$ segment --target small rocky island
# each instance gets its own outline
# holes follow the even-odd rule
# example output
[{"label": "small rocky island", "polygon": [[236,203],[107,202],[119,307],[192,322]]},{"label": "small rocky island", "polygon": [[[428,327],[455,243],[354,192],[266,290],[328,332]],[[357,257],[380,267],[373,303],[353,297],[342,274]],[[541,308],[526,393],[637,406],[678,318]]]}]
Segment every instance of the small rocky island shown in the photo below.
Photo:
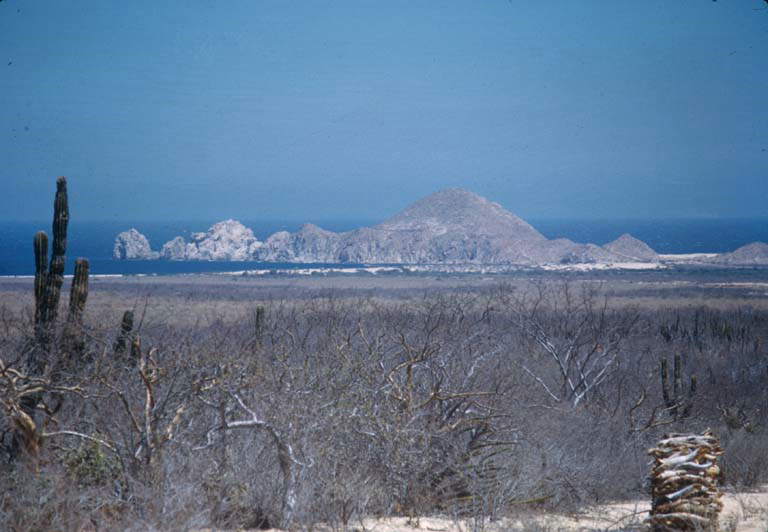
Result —
[{"label": "small rocky island", "polygon": [[[562,238],[549,240],[529,224],[498,204],[463,189],[445,189],[422,199],[380,224],[339,234],[307,223],[294,233],[279,231],[260,242],[252,230],[235,220],[227,220],[214,224],[208,231],[193,234],[189,241],[179,236],[164,244],[159,252],[152,250],[146,237],[134,228],[116,237],[113,256],[116,260],[138,259],[251,261],[301,263],[431,265],[472,265],[542,267],[571,267],[575,265],[591,265],[603,267],[659,267],[664,260],[645,243],[627,234],[603,246],[578,243]],[[697,257],[695,261],[714,265],[768,265],[768,244],[754,243],[727,254]]]},{"label": "small rocky island", "polygon": [[120,260],[127,260],[136,259],[149,260],[159,258],[160,254],[152,250],[148,238],[132,227],[130,230],[119,233],[115,239],[113,251],[113,258]]}]

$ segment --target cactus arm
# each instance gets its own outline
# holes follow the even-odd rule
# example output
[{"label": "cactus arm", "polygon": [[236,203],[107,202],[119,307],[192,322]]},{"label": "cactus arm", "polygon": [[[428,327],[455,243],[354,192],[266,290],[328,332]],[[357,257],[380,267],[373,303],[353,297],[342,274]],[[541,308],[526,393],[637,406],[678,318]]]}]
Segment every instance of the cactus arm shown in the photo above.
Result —
[{"label": "cactus arm", "polygon": [[35,261],[35,282],[34,286],[35,298],[35,324],[36,328],[40,327],[42,322],[42,318],[45,301],[45,294],[47,282],[48,254],[48,239],[47,235],[44,231],[40,231],[35,234],[33,241]]}]

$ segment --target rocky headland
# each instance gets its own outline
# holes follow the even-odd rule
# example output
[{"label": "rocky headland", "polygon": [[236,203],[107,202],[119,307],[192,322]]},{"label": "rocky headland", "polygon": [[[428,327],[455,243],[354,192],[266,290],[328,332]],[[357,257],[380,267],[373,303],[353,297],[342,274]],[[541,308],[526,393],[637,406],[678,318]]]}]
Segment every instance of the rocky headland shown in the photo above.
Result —
[{"label": "rocky headland", "polygon": [[[645,243],[627,234],[603,246],[578,243],[562,238],[549,240],[529,224],[501,206],[471,192],[460,189],[446,189],[421,199],[394,216],[377,225],[340,233],[329,231],[312,224],[305,224],[296,232],[279,231],[261,242],[248,227],[235,220],[226,220],[213,225],[208,231],[193,234],[189,240],[179,236],[164,244],[160,252],[152,251],[146,238],[134,229],[117,235],[113,258],[122,259],[214,260],[301,263],[350,264],[538,266],[545,265],[613,265],[638,264],[656,268],[665,261]],[[768,244],[755,243],[728,254],[719,255],[707,261],[714,265],[768,264]]]}]

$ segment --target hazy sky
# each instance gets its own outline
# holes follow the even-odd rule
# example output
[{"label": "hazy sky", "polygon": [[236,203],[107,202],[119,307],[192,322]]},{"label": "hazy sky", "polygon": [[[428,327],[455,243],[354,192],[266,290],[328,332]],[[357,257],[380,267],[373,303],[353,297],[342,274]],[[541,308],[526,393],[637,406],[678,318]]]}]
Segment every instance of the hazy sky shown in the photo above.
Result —
[{"label": "hazy sky", "polygon": [[167,219],[382,219],[420,197],[447,186],[465,187],[496,201],[523,217],[727,217],[768,216],[768,7],[761,0],[565,0],[208,1],[0,0],[0,220],[49,219],[56,175],[68,175],[74,220]]}]

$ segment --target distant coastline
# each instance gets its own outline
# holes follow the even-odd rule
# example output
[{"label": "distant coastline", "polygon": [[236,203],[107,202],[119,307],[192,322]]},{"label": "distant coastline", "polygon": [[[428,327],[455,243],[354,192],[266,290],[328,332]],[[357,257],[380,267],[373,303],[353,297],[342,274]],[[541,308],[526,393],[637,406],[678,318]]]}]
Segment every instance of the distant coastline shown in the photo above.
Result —
[{"label": "distant coastline", "polygon": [[[670,254],[715,253],[732,250],[752,241],[768,240],[768,218],[687,219],[571,219],[531,218],[530,222],[548,238],[564,237],[577,241],[590,241],[600,244],[609,242],[624,232],[629,232],[647,243],[663,256]],[[200,273],[216,273],[260,269],[282,269],[287,265],[232,262],[215,262],[193,263],[162,261],[115,261],[111,257],[115,234],[129,226],[140,226],[152,242],[162,243],[178,234],[202,231],[212,224],[212,220],[163,222],[151,221],[129,221],[83,222],[75,219],[70,223],[68,263],[80,256],[89,257],[94,274],[109,275],[166,275]],[[38,229],[50,230],[50,220],[38,222],[0,222],[0,277],[34,275],[31,238]],[[264,238],[276,230],[296,231],[302,223],[296,221],[243,220],[245,224],[253,229],[257,236]],[[376,222],[368,220],[318,220],[318,224],[333,230],[345,230]],[[66,271],[71,272],[73,265],[69,263]]]}]

